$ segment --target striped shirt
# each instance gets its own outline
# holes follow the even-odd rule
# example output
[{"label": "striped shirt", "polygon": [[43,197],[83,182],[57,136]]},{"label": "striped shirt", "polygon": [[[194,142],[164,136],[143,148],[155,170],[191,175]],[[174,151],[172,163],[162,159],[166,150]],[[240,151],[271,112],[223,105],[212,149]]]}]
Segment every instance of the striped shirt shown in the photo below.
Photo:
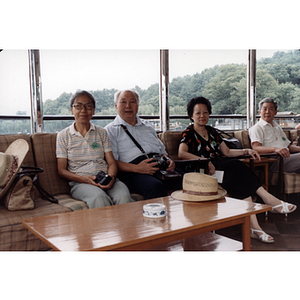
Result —
[{"label": "striped shirt", "polygon": [[110,142],[106,130],[99,126],[90,123],[90,129],[84,137],[76,130],[73,124],[59,132],[57,135],[56,152],[56,158],[67,158],[67,169],[72,172],[81,176],[88,175],[96,175],[101,170],[107,173],[107,168],[108,166],[105,160],[105,152],[112,151]]}]

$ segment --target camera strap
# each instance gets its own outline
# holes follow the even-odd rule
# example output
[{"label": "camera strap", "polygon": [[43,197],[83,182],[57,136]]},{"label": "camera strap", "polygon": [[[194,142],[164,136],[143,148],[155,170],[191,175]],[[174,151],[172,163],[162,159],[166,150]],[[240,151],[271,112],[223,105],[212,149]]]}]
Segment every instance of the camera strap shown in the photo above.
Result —
[{"label": "camera strap", "polygon": [[[176,178],[180,177],[181,179],[182,175],[181,174],[174,170],[166,171],[162,171],[160,170],[155,173],[156,178],[157,178],[160,180],[164,180],[168,178]],[[141,146],[135,139],[128,130],[126,126],[122,124],[120,124],[121,126],[134,143],[139,149],[149,160],[150,157],[148,156],[150,155],[152,158],[151,152],[149,155],[147,155],[143,148]],[[142,161],[141,157],[139,157],[134,160],[130,163],[138,164],[141,160]]]},{"label": "camera strap", "polygon": [[131,134],[128,130],[126,126],[122,124],[120,124],[121,126],[124,130],[134,143],[145,156],[149,159],[149,157],[142,147]]}]

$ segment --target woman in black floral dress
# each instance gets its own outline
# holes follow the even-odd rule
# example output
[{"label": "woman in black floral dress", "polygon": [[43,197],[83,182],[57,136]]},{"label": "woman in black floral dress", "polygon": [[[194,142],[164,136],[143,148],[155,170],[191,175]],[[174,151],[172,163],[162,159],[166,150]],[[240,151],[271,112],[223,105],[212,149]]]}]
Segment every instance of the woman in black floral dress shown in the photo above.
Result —
[{"label": "woman in black floral dress", "polygon": [[[217,169],[224,171],[222,186],[228,193],[231,197],[252,201],[252,197],[256,194],[261,197],[266,204],[273,207],[273,212],[282,213],[280,209],[284,203],[266,191],[262,186],[259,179],[254,172],[238,159],[233,159],[233,157],[241,156],[247,154],[256,159],[260,159],[259,155],[255,150],[249,149],[229,149],[222,138],[214,128],[206,125],[208,123],[211,112],[211,104],[205,97],[197,97],[190,100],[187,106],[188,114],[193,123],[192,125],[188,126],[182,134],[178,155],[180,159],[189,159],[210,158],[209,167],[209,174],[213,175]],[[262,230],[257,221],[256,215],[252,215],[250,220],[251,224],[251,236],[264,242],[269,243],[275,242],[273,238]],[[295,207],[291,204],[284,204],[289,206],[289,212],[295,211]]]}]

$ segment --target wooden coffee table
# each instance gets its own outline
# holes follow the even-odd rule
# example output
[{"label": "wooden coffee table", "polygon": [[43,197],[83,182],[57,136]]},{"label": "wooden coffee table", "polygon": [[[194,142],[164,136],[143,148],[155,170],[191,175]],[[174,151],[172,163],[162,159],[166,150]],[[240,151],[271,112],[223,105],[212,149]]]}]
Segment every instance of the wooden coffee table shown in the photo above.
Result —
[{"label": "wooden coffee table", "polygon": [[[252,203],[227,197],[219,200],[204,202],[187,202],[175,200],[171,197],[165,197],[113,206],[33,218],[24,220],[21,223],[54,250],[67,251],[110,250],[142,250],[216,230],[240,224],[242,225],[243,250],[251,250],[250,235],[250,215],[264,212],[270,210],[270,206]],[[151,219],[143,216],[143,205],[149,203],[163,203],[168,211],[166,217],[159,219]]]}]

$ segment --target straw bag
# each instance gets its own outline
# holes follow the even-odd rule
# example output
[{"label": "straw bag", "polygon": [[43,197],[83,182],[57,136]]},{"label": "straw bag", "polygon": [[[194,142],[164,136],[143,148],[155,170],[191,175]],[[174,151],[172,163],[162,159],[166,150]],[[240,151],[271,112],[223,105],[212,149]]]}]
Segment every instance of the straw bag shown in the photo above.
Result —
[{"label": "straw bag", "polygon": [[33,185],[33,181],[31,177],[25,174],[17,174],[17,175],[7,193],[5,194],[4,199],[4,205],[9,211],[24,210],[33,209],[34,207],[34,201],[31,196],[31,193]]},{"label": "straw bag", "polygon": [[43,199],[50,201],[54,203],[58,203],[57,199],[56,199],[48,193],[39,185],[38,180],[38,173],[44,172],[42,168],[32,167],[22,167],[22,171],[19,171],[9,189],[2,199],[4,199],[3,204],[9,211],[13,211],[34,209],[34,201],[32,197],[33,187],[34,186],[36,187],[40,194]]}]

